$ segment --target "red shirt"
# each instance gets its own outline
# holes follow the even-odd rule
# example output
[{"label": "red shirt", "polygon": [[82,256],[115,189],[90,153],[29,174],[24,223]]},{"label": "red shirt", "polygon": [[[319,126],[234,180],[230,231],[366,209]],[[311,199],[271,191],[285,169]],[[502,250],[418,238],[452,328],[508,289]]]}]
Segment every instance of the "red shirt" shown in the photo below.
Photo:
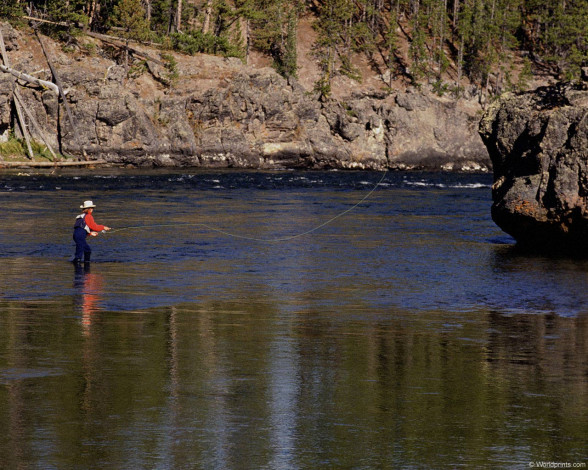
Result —
[{"label": "red shirt", "polygon": [[84,220],[86,225],[90,228],[91,231],[99,232],[103,230],[104,230],[105,226],[104,225],[100,225],[95,222],[93,217],[91,213],[87,213]]}]

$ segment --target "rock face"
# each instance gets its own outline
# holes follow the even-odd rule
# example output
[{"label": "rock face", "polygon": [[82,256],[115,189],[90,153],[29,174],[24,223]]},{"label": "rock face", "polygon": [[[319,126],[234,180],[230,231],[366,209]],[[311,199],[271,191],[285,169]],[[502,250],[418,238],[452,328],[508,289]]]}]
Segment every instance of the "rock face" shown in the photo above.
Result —
[{"label": "rock face", "polygon": [[494,175],[492,217],[499,227],[514,237],[520,244],[546,251],[559,251],[588,252],[588,91],[585,82],[579,85],[561,84],[518,95],[507,95],[489,108],[480,123],[480,133],[492,159]]},{"label": "rock face", "polygon": [[[487,170],[491,166],[488,154],[476,131],[480,110],[473,102],[448,100],[422,93],[398,92],[394,94],[358,91],[344,101],[320,102],[294,80],[287,81],[269,68],[256,69],[243,65],[239,60],[199,55],[191,57],[176,55],[178,76],[167,86],[169,71],[153,62],[129,70],[107,59],[97,41],[91,49],[93,54],[65,53],[47,38],[51,56],[65,88],[77,130],[72,128],[57,97],[50,91],[23,89],[22,94],[28,108],[33,112],[54,146],[63,153],[141,166],[188,166],[205,167],[341,169],[440,168],[451,170]],[[14,69],[33,74],[46,61],[32,42],[7,25],[2,25]],[[14,117],[10,109],[12,76],[0,73],[0,136],[8,132]]]}]

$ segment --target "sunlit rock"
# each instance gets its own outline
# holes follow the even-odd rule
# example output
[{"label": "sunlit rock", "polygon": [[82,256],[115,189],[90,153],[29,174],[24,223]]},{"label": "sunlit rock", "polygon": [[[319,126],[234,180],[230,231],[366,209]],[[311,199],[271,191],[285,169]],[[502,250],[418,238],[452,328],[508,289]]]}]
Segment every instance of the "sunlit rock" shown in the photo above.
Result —
[{"label": "sunlit rock", "polygon": [[509,94],[504,96],[487,110],[480,124],[480,134],[492,159],[494,175],[492,217],[499,227],[511,235],[522,245],[546,251],[561,251],[588,252],[588,105],[588,90],[584,81],[580,84],[560,84],[517,95]]}]

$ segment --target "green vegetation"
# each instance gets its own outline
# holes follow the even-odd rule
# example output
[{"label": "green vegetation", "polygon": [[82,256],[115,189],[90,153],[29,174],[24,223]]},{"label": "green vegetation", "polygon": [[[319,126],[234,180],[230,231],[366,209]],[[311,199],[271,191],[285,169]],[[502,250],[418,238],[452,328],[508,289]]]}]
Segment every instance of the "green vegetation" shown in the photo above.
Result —
[{"label": "green vegetation", "polygon": [[[5,160],[15,157],[16,159],[21,160],[23,155],[27,155],[26,144],[23,139],[19,139],[13,136],[12,136],[5,142],[0,142],[0,157]],[[53,157],[46,146],[33,140],[31,143],[31,147],[33,151],[35,161],[53,161]],[[60,158],[64,158],[61,155],[56,155]]]},{"label": "green vegetation", "polygon": [[25,148],[22,142],[18,139],[11,137],[5,142],[0,143],[0,156],[6,157],[16,155],[24,155],[26,152]]},{"label": "green vegetation", "polygon": [[297,75],[297,25],[299,16],[303,10],[303,3],[299,0],[290,1],[282,0],[252,0],[239,3],[247,4],[248,19],[249,40],[254,48],[272,57],[275,69],[285,77]]},{"label": "green vegetation", "polygon": [[436,91],[441,94],[450,89],[457,92],[466,80],[487,93],[496,94],[508,89],[522,89],[538,68],[561,79],[574,80],[580,76],[581,68],[588,65],[588,0],[400,0],[67,0],[3,0],[0,6],[0,17],[16,22],[29,8],[29,14],[60,24],[43,26],[69,35],[86,28],[96,32],[109,32],[129,39],[154,42],[188,54],[207,53],[247,60],[252,48],[271,57],[275,68],[285,77],[296,76],[299,68],[297,53],[299,20],[304,15],[313,18],[316,35],[313,52],[322,72],[315,89],[325,98],[330,94],[332,78],[338,73],[360,80],[362,76],[352,60],[361,54],[384,76],[390,76],[389,87],[396,78],[418,85],[434,82]]}]

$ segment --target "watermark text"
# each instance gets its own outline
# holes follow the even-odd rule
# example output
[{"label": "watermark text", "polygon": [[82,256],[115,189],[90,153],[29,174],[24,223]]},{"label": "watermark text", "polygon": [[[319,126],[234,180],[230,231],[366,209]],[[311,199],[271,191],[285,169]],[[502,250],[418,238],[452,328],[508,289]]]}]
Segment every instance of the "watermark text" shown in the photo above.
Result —
[{"label": "watermark text", "polygon": [[532,468],[558,469],[582,469],[587,468],[587,464],[584,462],[565,462],[543,461],[534,461],[529,463],[529,467]]}]

